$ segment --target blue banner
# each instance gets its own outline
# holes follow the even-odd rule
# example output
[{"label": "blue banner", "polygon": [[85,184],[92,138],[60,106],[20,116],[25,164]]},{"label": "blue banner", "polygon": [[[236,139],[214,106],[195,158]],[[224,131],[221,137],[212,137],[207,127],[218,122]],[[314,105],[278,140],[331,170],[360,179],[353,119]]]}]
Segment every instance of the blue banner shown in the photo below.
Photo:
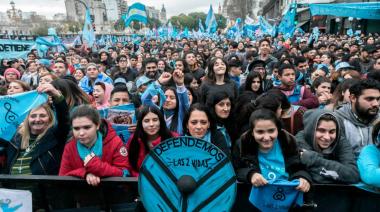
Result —
[{"label": "blue banner", "polygon": [[312,16],[321,15],[328,15],[344,17],[350,17],[366,19],[371,19],[380,20],[380,3],[378,2],[362,2],[358,3],[344,3],[330,4],[332,3],[326,4],[311,4],[309,5],[311,14]]},{"label": "blue banner", "polygon": [[26,92],[18,94],[5,96],[0,96],[0,138],[1,138],[7,141],[10,141],[16,132],[18,127],[24,120],[27,116],[30,111],[35,108],[47,102],[47,94],[40,94],[36,91],[29,91],[31,92]]},{"label": "blue banner", "polygon": [[36,43],[33,41],[12,40],[9,39],[0,39],[0,59],[4,59],[5,58],[9,59],[16,58],[26,58],[28,53],[32,50],[30,49],[36,48]]}]

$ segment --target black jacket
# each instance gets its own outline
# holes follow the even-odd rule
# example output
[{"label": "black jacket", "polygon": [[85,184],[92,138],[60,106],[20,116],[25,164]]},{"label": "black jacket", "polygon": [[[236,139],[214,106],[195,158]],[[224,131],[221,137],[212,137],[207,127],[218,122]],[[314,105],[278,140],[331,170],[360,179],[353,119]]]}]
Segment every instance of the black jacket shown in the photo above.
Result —
[{"label": "black jacket", "polygon": [[[252,141],[242,143],[242,139],[239,139],[234,147],[233,154],[233,160],[234,166],[236,170],[237,178],[240,182],[251,183],[251,178],[254,173],[261,173],[258,157],[258,146]],[[311,183],[311,176],[305,170],[305,166],[301,163],[296,145],[295,137],[283,130],[285,134],[286,139],[279,139],[279,141],[284,158],[286,172],[289,174],[289,180],[297,179],[302,177]],[[242,137],[245,135],[243,133]]]},{"label": "black jacket", "polygon": [[[31,170],[33,175],[58,175],[61,159],[61,158],[70,128],[68,108],[66,101],[63,99],[58,102],[54,104],[56,111],[57,124],[49,129],[46,133],[40,140],[35,142],[39,142],[32,153],[32,159],[30,165]],[[21,135],[17,133],[8,144],[6,155],[7,155],[6,174],[10,174],[11,167],[12,167],[19,155],[21,146]]]}]

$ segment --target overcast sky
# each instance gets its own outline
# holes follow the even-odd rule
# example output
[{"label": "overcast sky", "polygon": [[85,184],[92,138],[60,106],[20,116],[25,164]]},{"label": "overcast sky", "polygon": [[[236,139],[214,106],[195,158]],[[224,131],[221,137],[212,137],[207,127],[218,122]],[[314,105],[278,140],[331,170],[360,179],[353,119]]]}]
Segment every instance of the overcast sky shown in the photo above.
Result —
[{"label": "overcast sky", "polygon": [[[210,4],[212,4],[215,12],[217,12],[219,2],[222,6],[223,0],[138,0],[128,0],[128,6],[135,2],[140,2],[146,5],[156,7],[157,9],[161,9],[163,3],[164,4],[167,12],[168,17],[182,13],[186,14],[192,12],[202,12],[207,13]],[[46,15],[48,17],[52,17],[56,13],[66,13],[65,7],[64,0],[14,0],[17,9],[20,9],[24,12],[35,11],[42,15]],[[6,12],[6,10],[11,8],[10,4],[10,0],[0,0],[0,12]]]}]

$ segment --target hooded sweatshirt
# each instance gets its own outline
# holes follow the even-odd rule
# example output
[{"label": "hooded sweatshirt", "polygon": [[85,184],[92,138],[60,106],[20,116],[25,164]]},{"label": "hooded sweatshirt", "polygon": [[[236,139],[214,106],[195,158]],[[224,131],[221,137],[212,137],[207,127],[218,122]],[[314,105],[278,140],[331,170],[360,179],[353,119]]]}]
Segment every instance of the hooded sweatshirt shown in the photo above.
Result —
[{"label": "hooded sweatshirt", "polygon": [[372,144],[372,134],[371,136],[374,121],[378,118],[378,114],[374,119],[369,121],[366,123],[359,118],[352,110],[351,104],[345,104],[335,112],[337,116],[342,119],[344,126],[344,135],[351,145],[354,151],[355,157],[358,157],[362,148],[367,145]]},{"label": "hooded sweatshirt", "polygon": [[[301,162],[306,165],[307,171],[311,174],[312,178],[315,183],[355,183],[359,181],[359,175],[354,156],[353,151],[351,146],[341,133],[342,124],[335,114],[329,111],[317,109],[318,110],[307,111],[304,115],[304,121],[305,125],[304,130],[298,133],[296,137],[298,147],[303,150],[301,158]],[[318,122],[323,114],[329,114],[333,116],[338,123],[335,141],[326,149],[321,149],[315,140],[315,134]]]}]

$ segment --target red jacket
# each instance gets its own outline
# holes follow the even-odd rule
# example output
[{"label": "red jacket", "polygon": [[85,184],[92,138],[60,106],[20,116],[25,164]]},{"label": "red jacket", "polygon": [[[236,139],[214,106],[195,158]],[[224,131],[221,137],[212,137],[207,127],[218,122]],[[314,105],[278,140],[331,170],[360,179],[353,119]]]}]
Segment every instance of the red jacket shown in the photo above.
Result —
[{"label": "red jacket", "polygon": [[99,177],[118,177],[123,176],[123,170],[127,170],[127,153],[126,149],[121,140],[116,133],[109,123],[103,121],[101,125],[102,132],[105,132],[103,138],[102,157],[94,156],[84,167],[84,163],[80,157],[77,148],[77,143],[76,139],[72,139],[66,144],[62,158],[59,174],[61,176],[74,176],[78,177],[85,178],[87,173],[91,173]]},{"label": "red jacket", "polygon": [[[140,148],[139,149],[138,163],[138,167],[141,167],[142,163],[149,152],[145,150],[144,145],[141,139],[139,138],[138,140]],[[129,161],[129,159],[126,160],[128,160],[127,165],[130,176],[134,177],[138,177],[139,175],[139,170],[135,170],[131,165]],[[152,142],[153,147],[154,147],[161,143],[161,137],[159,137],[153,141]],[[131,135],[127,143],[127,148],[128,152],[130,151],[130,147],[131,141],[134,135]],[[171,132],[173,137],[177,137],[179,136],[177,133],[173,132]]]}]

